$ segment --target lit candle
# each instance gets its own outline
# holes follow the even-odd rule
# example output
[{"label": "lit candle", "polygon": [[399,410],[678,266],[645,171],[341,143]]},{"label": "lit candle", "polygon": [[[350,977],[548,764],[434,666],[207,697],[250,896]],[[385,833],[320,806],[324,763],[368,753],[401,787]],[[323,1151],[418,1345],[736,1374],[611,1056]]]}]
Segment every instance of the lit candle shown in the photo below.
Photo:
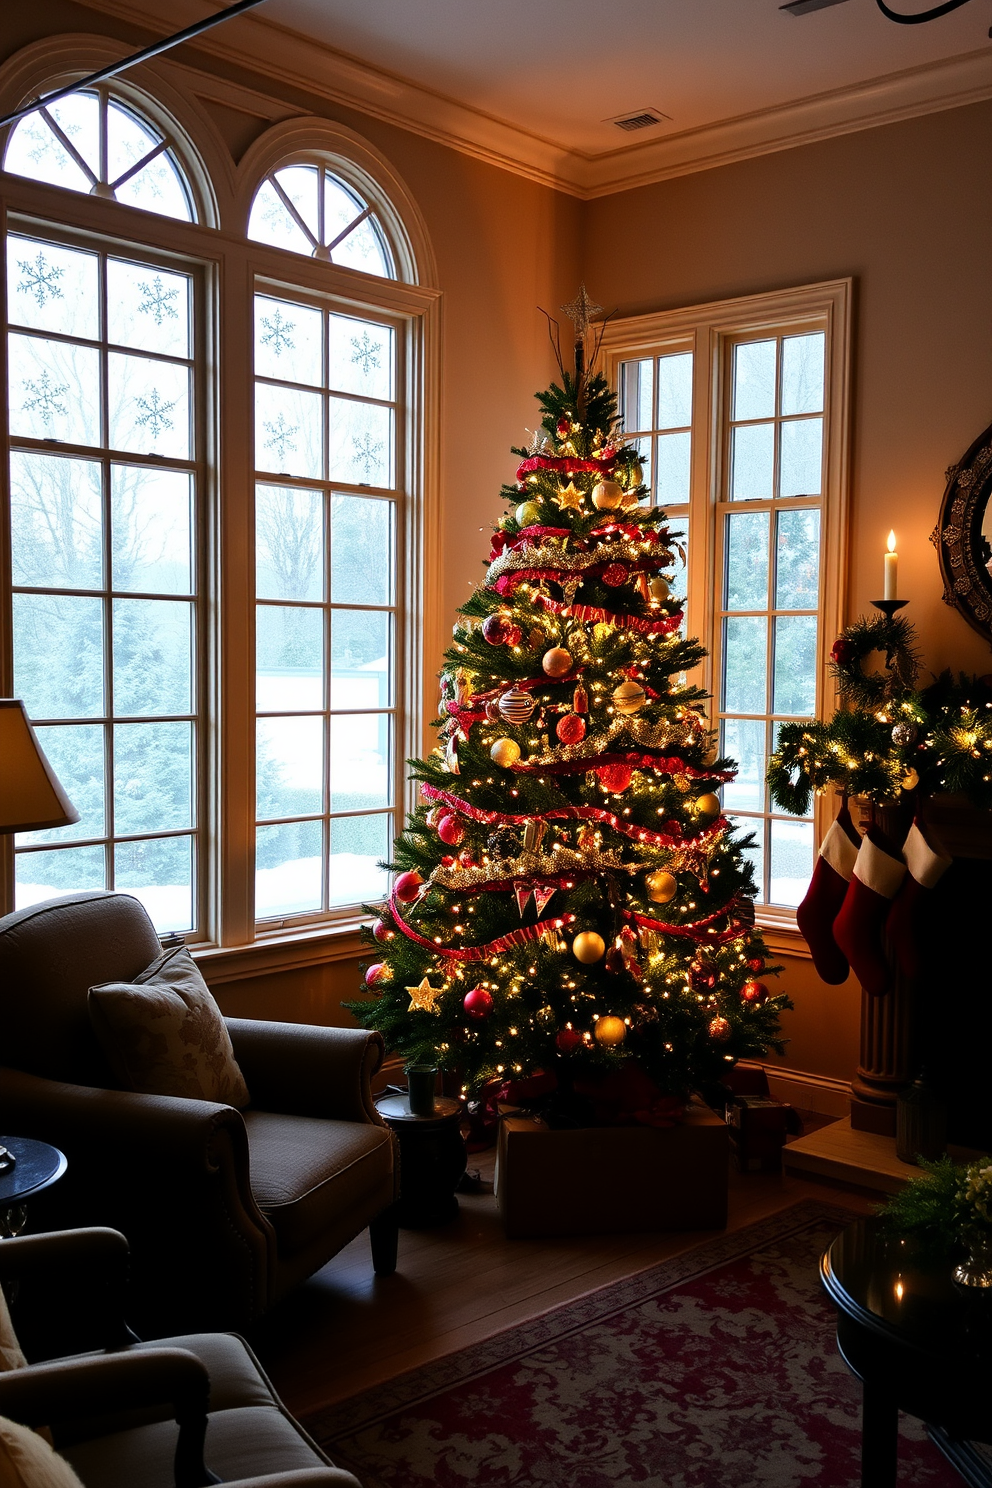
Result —
[{"label": "lit candle", "polygon": [[888,550],[884,556],[884,600],[897,600],[897,587],[898,555],[895,549],[896,539],[894,530],[890,530],[887,545]]}]

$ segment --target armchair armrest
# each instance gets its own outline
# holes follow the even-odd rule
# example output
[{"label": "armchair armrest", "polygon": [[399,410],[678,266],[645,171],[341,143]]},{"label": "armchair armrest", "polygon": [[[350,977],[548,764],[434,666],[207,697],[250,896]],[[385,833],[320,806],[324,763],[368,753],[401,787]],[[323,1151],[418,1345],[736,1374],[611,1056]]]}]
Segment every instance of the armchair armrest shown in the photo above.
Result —
[{"label": "armchair armrest", "polygon": [[210,1384],[207,1368],[192,1352],[174,1347],[96,1356],[25,1367],[0,1373],[0,1413],[31,1427],[123,1409],[132,1409],[170,1402],[179,1430],[175,1456],[175,1488],[201,1488],[220,1481],[204,1467],[203,1458]]},{"label": "armchair armrest", "polygon": [[227,1480],[224,1488],[361,1488],[352,1474],[342,1469],[322,1465],[314,1468],[301,1468],[233,1481]]},{"label": "armchair armrest", "polygon": [[125,1321],[125,1295],[128,1277],[129,1247],[126,1237],[118,1231],[101,1226],[14,1237],[0,1246],[0,1284],[9,1280],[21,1280],[76,1272],[85,1291],[92,1295],[97,1288],[102,1288],[100,1332],[105,1348],[119,1348],[138,1340]]},{"label": "armchair armrest", "polygon": [[227,1023],[236,1056],[249,1089],[253,1107],[280,1113],[382,1124],[372,1100],[370,1081],[385,1057],[382,1035],[365,1030],[228,1018]]}]

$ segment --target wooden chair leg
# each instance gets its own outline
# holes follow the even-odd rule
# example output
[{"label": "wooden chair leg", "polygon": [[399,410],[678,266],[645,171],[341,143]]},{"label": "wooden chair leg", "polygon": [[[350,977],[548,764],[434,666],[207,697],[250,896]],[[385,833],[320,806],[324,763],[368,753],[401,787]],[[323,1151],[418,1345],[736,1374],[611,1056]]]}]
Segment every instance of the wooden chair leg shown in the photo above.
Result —
[{"label": "wooden chair leg", "polygon": [[397,1262],[398,1240],[398,1206],[395,1204],[371,1221],[369,1228],[373,1266],[376,1275],[391,1275],[395,1273]]}]

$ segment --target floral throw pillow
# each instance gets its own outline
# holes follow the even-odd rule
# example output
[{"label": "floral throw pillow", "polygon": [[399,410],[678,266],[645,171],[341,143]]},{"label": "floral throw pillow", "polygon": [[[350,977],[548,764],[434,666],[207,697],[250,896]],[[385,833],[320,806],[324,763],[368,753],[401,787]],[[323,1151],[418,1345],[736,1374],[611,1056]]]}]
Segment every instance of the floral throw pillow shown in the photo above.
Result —
[{"label": "floral throw pillow", "polygon": [[131,982],[109,982],[89,988],[88,1005],[91,1024],[122,1087],[139,1093],[198,1098],[244,1108],[250,1099],[223,1017],[187,949],[180,947],[165,952]]}]

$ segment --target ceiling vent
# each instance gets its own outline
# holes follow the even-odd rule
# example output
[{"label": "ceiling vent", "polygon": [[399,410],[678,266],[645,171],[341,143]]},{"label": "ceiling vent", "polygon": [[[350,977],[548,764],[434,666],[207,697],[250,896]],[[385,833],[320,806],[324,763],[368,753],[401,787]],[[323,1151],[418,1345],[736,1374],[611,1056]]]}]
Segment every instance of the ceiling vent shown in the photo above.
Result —
[{"label": "ceiling vent", "polygon": [[603,121],[609,123],[626,132],[636,131],[652,127],[664,122],[670,122],[670,117],[653,108],[645,108],[632,113]]}]

